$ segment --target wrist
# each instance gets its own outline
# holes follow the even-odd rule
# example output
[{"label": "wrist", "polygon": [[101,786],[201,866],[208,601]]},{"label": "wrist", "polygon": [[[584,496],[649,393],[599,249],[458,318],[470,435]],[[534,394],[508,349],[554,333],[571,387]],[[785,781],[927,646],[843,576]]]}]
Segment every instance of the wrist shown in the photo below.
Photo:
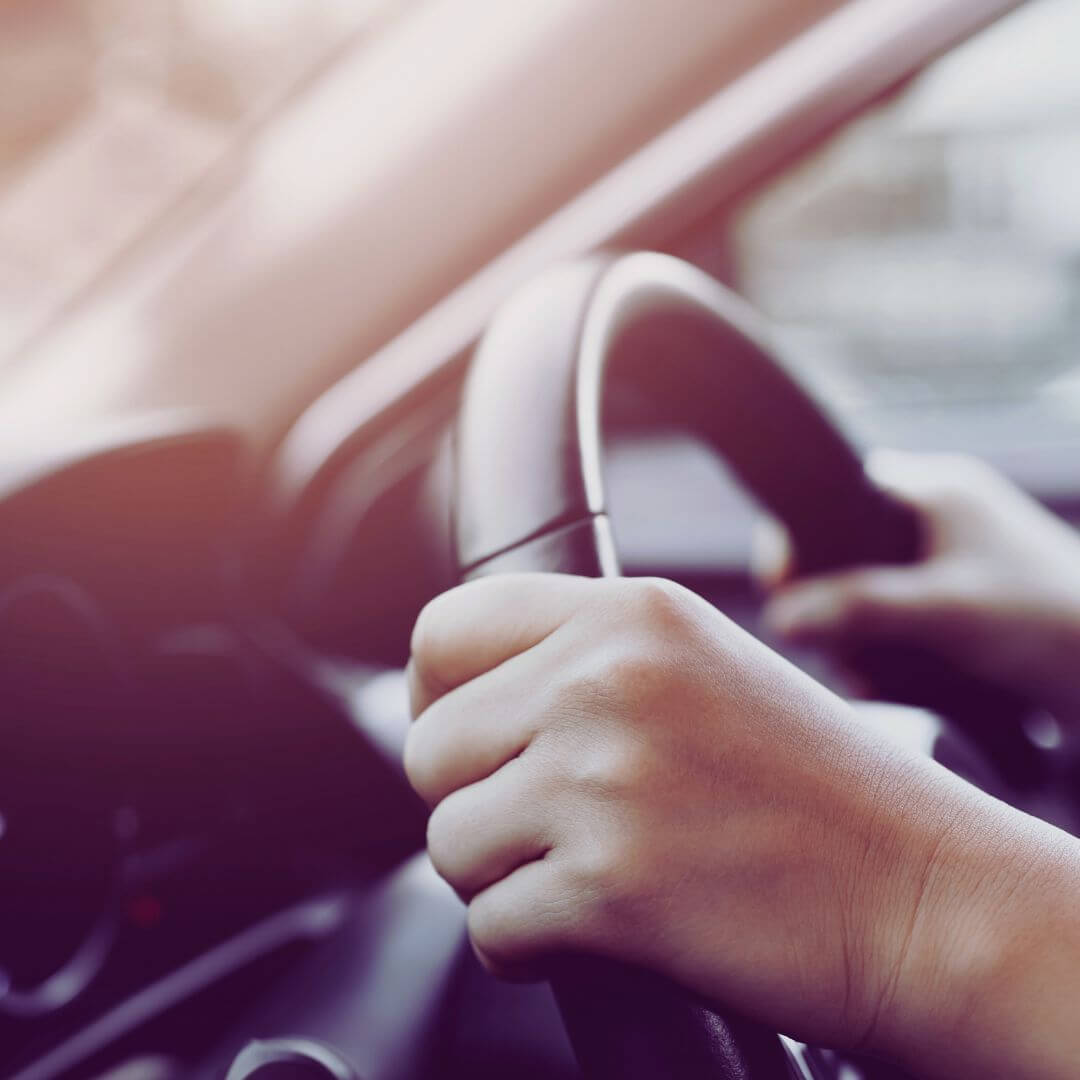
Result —
[{"label": "wrist", "polygon": [[1080,874],[1080,843],[1060,831],[970,789],[961,793],[931,850],[910,931],[897,959],[894,993],[882,1015],[871,1047],[925,1076],[966,1075],[1049,1078],[1080,1073]]}]

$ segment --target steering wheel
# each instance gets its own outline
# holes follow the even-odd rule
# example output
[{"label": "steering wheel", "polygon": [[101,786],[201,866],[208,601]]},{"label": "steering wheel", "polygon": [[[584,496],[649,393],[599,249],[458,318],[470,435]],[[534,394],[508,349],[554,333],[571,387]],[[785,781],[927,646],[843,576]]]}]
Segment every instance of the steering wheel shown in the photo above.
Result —
[{"label": "steering wheel", "polygon": [[[628,380],[648,394],[664,419],[697,432],[722,455],[745,488],[785,525],[792,537],[797,574],[806,574],[873,562],[910,562],[923,552],[922,525],[915,512],[873,486],[860,457],[770,347],[763,322],[742,301],[698,269],[666,255],[637,253],[589,258],[556,268],[522,290],[498,314],[477,348],[468,377],[456,436],[454,545],[462,578],[514,571],[554,571],[593,576],[618,576],[620,564],[608,516],[602,468],[602,399],[607,379]],[[741,1018],[717,1016],[681,989],[652,976],[603,961],[584,960],[552,983],[578,1060],[589,1077],[755,1080],[790,1074],[779,1039]],[[1045,764],[1016,721],[1026,703],[950,669],[931,656],[896,647],[851,656],[883,696],[935,708],[971,731],[978,726],[980,744],[1015,787],[1037,784]]]}]

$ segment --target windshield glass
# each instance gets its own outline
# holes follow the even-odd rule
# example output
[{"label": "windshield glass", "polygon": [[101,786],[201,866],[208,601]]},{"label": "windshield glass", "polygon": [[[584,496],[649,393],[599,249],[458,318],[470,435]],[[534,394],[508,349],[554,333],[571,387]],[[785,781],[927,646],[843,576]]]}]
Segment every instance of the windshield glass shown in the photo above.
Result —
[{"label": "windshield glass", "polygon": [[732,235],[739,288],[785,328],[793,356],[866,440],[898,446],[956,448],[987,455],[1046,489],[1065,484],[1075,491],[1080,431],[1080,64],[1076,62],[1080,7],[1074,0],[1034,0],[938,62],[903,93],[854,124],[820,153],[772,185],[743,212]]},{"label": "windshield glass", "polygon": [[286,101],[345,50],[357,46],[412,0],[109,0],[8,0],[0,4],[0,364],[43,329],[141,233],[198,184],[260,118]]}]

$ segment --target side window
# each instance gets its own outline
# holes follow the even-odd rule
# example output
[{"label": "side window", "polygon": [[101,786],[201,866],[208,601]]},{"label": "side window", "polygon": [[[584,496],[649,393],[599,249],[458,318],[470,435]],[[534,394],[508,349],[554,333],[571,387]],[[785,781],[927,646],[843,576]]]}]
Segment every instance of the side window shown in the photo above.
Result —
[{"label": "side window", "polygon": [[1053,470],[1065,468],[1080,489],[1080,62],[1080,5],[1074,0],[1033,0],[936,63],[898,97],[864,117],[819,153],[758,194],[736,217],[730,240],[740,289],[781,327],[793,357],[864,439],[899,446],[967,449],[1023,472],[1038,458],[1037,484],[1054,485]]}]

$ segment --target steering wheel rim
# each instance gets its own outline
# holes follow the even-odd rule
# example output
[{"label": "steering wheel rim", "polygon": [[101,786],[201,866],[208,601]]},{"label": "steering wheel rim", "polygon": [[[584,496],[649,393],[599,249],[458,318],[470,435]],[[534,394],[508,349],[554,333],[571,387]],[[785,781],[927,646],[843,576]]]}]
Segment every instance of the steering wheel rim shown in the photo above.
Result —
[{"label": "steering wheel rim", "polygon": [[[586,259],[556,268],[518,293],[495,318],[474,355],[457,432],[457,485],[455,539],[459,565],[465,575],[489,572],[532,543],[577,529],[593,533],[600,560],[589,573],[618,574],[603,480],[601,400],[605,380],[613,375],[645,387],[669,418],[700,433],[725,458],[738,477],[792,533],[800,573],[818,572],[862,561],[906,561],[917,556],[921,541],[915,515],[869,483],[859,456],[820,407],[783,366],[760,318],[741,300],[703,272],[673,257],[646,252]],[[792,444],[814,450],[792,454]]]},{"label": "steering wheel rim", "polygon": [[[867,477],[860,456],[779,359],[760,320],[746,304],[705,273],[673,257],[652,253],[595,256],[555,268],[523,289],[498,313],[476,350],[467,380],[456,435],[454,544],[458,568],[465,579],[503,572],[548,571],[616,577],[620,567],[609,520],[602,466],[602,398],[606,378],[627,378],[649,391],[664,416],[698,432],[722,455],[743,485],[786,525],[792,537],[797,573],[814,573],[870,562],[909,563],[922,554],[922,525],[914,511],[876,488]],[[722,1019],[673,984],[602,961],[583,961],[569,975],[552,981],[578,1059],[589,1077],[761,1080],[789,1074],[790,1062],[776,1037],[736,1016]],[[915,671],[924,685],[942,691],[916,703],[948,707],[972,700],[1001,710],[999,764],[1035,769],[1018,726],[1008,723],[1020,704],[922,657],[893,651],[860,657],[860,665],[903,688],[906,670]]]}]

